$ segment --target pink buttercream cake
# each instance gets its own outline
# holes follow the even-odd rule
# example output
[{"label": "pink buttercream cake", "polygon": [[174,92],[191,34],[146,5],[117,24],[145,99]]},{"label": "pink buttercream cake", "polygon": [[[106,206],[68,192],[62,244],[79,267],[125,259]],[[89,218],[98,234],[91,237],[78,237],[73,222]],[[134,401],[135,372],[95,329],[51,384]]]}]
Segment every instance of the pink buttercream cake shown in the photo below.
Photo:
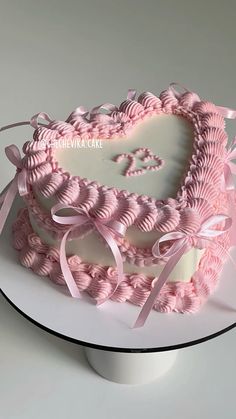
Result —
[{"label": "pink buttercream cake", "polygon": [[[34,127],[33,139],[24,143],[22,160],[15,146],[10,146],[6,151],[7,157],[18,169],[11,186],[12,199],[18,189],[25,203],[12,227],[14,247],[18,250],[21,264],[42,277],[48,277],[58,285],[67,286],[72,297],[79,297],[81,291],[87,291],[99,304],[109,299],[119,302],[128,302],[144,307],[136,325],[142,325],[151,309],[163,312],[196,312],[207,299],[216,286],[233,242],[235,194],[231,176],[235,169],[232,161],[235,157],[234,142],[230,147],[225,129],[225,117],[235,118],[233,111],[200,99],[198,95],[185,89],[180,92],[172,85],[158,97],[149,92],[142,93],[137,99],[135,91],[129,91],[127,99],[118,106],[106,104],[93,108],[90,112],[81,107],[72,112],[65,122],[51,119],[47,114],[41,113],[33,117],[29,123]],[[8,198],[5,193],[2,197],[2,214]],[[7,215],[2,215],[2,226]]]}]

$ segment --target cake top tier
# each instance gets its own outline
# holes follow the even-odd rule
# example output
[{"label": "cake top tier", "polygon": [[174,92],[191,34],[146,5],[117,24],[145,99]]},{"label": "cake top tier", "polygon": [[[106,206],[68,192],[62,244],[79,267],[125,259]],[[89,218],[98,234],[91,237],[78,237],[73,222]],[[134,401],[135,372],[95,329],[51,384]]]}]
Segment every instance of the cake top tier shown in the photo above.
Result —
[{"label": "cake top tier", "polygon": [[[172,85],[158,97],[149,92],[142,93],[137,99],[134,91],[129,91],[127,99],[118,107],[107,103],[94,108],[89,112],[82,107],[77,108],[65,121],[52,120],[45,114],[36,115],[31,121],[35,129],[32,141],[26,142],[23,148],[25,155],[23,163],[27,171],[27,181],[42,196],[64,204],[72,205],[87,211],[92,216],[100,220],[116,220],[124,224],[126,228],[134,224],[142,231],[156,231],[166,232],[178,229],[196,230],[204,219],[217,213],[217,198],[224,172],[224,165],[227,155],[226,146],[228,138],[225,129],[224,117],[220,108],[208,101],[201,101],[197,94],[186,90],[182,93],[178,92]],[[42,115],[50,123],[39,125],[38,120]],[[73,148],[80,144],[79,150]]]}]

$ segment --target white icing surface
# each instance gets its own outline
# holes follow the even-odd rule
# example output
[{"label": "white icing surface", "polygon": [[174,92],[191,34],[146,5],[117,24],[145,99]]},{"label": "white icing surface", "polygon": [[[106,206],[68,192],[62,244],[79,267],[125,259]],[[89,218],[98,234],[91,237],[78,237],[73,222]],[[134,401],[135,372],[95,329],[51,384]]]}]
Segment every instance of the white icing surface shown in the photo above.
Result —
[{"label": "white icing surface", "polygon": [[[101,184],[155,197],[161,199],[175,196],[187,166],[192,153],[193,137],[193,127],[188,121],[181,117],[170,115],[159,115],[148,118],[143,122],[137,125],[126,138],[120,138],[109,140],[101,140],[102,148],[95,149],[91,148],[55,148],[55,157],[63,169],[75,175],[97,181]],[[67,242],[67,254],[78,254],[84,262],[95,263],[107,266],[114,266],[114,259],[110,250],[104,244],[100,237],[95,231],[84,237]],[[114,157],[122,153],[128,153],[143,147],[147,148],[164,160],[164,167],[155,172],[147,172],[143,175],[131,177],[124,176],[123,172],[126,165],[126,160],[119,164],[113,161]],[[203,252],[193,248],[181,259],[171,274],[169,280],[174,281],[180,280],[188,282],[195,271]],[[127,231],[126,238],[130,243],[140,248],[151,247],[161,234],[155,231],[147,233],[141,232],[137,227],[130,227]],[[163,268],[161,265],[140,267],[124,262],[124,269],[125,273],[143,273],[154,277],[159,275]],[[31,215],[31,220],[34,231],[40,236],[43,241],[51,245],[59,247],[59,243],[52,239],[50,235],[41,229]],[[49,209],[56,203],[55,198],[46,199],[35,190],[37,200],[44,208]],[[138,161],[138,167],[145,165],[142,161]]]},{"label": "white icing surface", "polygon": [[[101,184],[127,190],[130,192],[147,195],[160,199],[165,199],[169,197],[175,197],[186,168],[193,149],[193,127],[187,120],[182,117],[171,115],[156,115],[148,118],[143,122],[137,124],[126,138],[120,138],[108,140],[100,140],[103,148],[55,148],[55,157],[61,167],[73,175],[94,180]],[[149,171],[142,175],[129,177],[124,176],[123,172],[128,163],[125,160],[119,163],[113,161],[114,157],[120,154],[133,152],[136,148],[148,147],[155,154],[164,160],[164,165],[159,171]],[[145,166],[150,163],[144,163],[138,160],[137,165],[138,168]]]},{"label": "white icing surface", "polygon": [[[100,264],[104,266],[115,266],[114,258],[109,248],[107,248],[99,235],[95,232],[92,232],[81,239],[74,239],[67,242],[67,255],[77,254],[84,262]],[[188,282],[195,271],[197,266],[204,251],[204,250],[192,249],[182,257],[170,275],[168,281],[179,281]],[[126,262],[124,264],[124,273],[141,273],[155,277],[160,275],[164,265],[148,266],[140,267]],[[43,242],[49,245],[54,246],[59,248],[59,242],[55,240],[41,228],[37,224],[32,214],[30,214],[30,219],[33,229],[39,236]]]}]

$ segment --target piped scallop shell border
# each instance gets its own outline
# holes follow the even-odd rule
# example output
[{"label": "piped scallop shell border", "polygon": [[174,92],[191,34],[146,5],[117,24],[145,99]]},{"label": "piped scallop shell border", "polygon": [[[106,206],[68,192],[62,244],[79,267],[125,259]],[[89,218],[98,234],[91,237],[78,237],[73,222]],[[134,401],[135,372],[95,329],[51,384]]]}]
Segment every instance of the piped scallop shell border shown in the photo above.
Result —
[{"label": "piped scallop shell border", "polygon": [[[201,101],[197,94],[187,91],[177,96],[171,87],[162,92],[159,97],[149,92],[142,93],[136,101],[134,97],[124,100],[118,108],[110,104],[111,111],[103,115],[99,111],[82,114],[76,110],[70,114],[66,121],[52,121],[46,126],[40,126],[34,131],[33,140],[26,142],[23,147],[24,156],[23,161],[24,166],[27,170],[27,179],[31,187],[30,192],[25,199],[27,205],[41,227],[47,230],[55,238],[61,238],[66,227],[60,226],[53,221],[49,212],[42,208],[35,197],[34,191],[37,190],[44,198],[53,198],[57,202],[75,206],[87,212],[99,221],[115,220],[124,224],[127,228],[134,225],[143,232],[156,231],[165,233],[176,230],[192,233],[196,232],[204,219],[219,212],[217,202],[222,194],[221,186],[226,148],[228,138],[225,128],[225,122],[217,107],[213,103],[206,101]],[[175,199],[171,198],[161,201],[150,197],[108,187],[78,176],[72,176],[61,168],[55,159],[50,142],[66,138],[94,139],[92,138],[111,139],[126,136],[134,126],[149,117],[162,114],[171,114],[184,117],[192,123],[194,132],[193,147],[193,152],[186,175],[179,189]],[[152,256],[150,249],[139,249],[124,239],[120,239],[119,246],[126,260],[139,265],[158,263]]]}]

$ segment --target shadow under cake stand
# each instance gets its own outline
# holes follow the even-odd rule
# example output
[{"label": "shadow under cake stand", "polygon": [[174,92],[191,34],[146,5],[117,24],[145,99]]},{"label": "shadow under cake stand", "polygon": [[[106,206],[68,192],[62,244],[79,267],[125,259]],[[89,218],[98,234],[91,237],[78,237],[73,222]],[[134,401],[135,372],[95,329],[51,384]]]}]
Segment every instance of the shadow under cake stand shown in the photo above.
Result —
[{"label": "shadow under cake stand", "polygon": [[[131,328],[141,308],[128,303],[118,303],[109,301],[97,308],[87,296],[79,300],[71,298],[64,287],[53,284],[50,280],[37,276],[31,271],[24,268],[19,264],[17,252],[11,247],[11,225],[16,215],[16,208],[11,213],[0,240],[0,261],[1,265],[0,284],[2,294],[17,311],[34,324],[52,334],[64,339],[83,346],[88,360],[92,367],[102,376],[111,381],[130,384],[139,384],[152,381],[169,370],[174,363],[179,349],[206,341],[228,331],[236,326],[236,288],[235,269],[230,261],[225,265],[219,284],[216,291],[198,313],[181,315],[176,313],[166,314],[159,313],[153,310],[143,328],[135,329]],[[231,254],[236,257],[236,248]]]}]

